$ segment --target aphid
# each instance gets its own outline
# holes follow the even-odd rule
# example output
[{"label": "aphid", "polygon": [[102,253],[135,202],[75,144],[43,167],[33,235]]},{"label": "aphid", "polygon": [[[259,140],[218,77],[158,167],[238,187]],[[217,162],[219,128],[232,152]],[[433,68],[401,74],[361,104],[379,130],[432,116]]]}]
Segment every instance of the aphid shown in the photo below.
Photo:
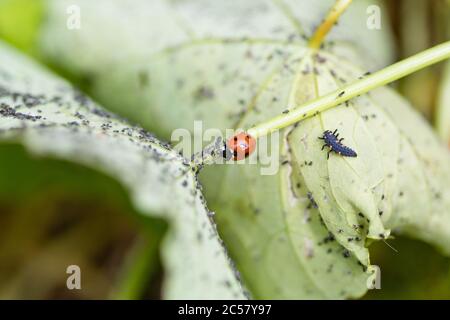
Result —
[{"label": "aphid", "polygon": [[351,257],[350,256],[350,252],[349,251],[345,249],[343,252],[344,259],[345,258]]},{"label": "aphid", "polygon": [[244,132],[243,132],[234,136],[227,141],[226,145],[226,149],[230,151],[232,155],[233,160],[240,160],[244,159],[254,152],[256,146],[256,142],[255,138]]},{"label": "aphid", "polygon": [[337,129],[333,132],[327,130],[324,132],[322,137],[319,137],[319,139],[324,140],[325,144],[322,147],[322,151],[325,147],[329,147],[329,150],[327,154],[327,159],[329,159],[330,152],[334,152],[340,155],[348,157],[357,157],[357,153],[349,147],[345,146],[341,143],[344,139],[344,138],[339,139],[339,133],[337,133]]}]

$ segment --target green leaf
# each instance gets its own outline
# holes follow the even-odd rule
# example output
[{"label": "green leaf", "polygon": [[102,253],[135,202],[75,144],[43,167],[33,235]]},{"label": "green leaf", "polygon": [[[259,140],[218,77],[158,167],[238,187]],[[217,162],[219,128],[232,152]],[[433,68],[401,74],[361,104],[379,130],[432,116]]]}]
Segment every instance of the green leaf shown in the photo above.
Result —
[{"label": "green leaf", "polygon": [[[205,184],[205,193],[216,211],[220,231],[250,290],[256,298],[337,298],[362,296],[366,289],[366,268],[370,263],[367,247],[372,240],[387,237],[391,230],[428,241],[449,253],[449,157],[425,122],[411,110],[410,106],[389,89],[381,89],[321,114],[283,133],[280,150],[281,162],[287,161],[275,176],[260,176],[260,166],[228,166],[207,168],[202,177]],[[182,127],[192,129],[194,120],[202,119],[204,128],[245,128],[279,114],[284,110],[330,91],[390,62],[388,23],[382,23],[383,31],[366,28],[366,8],[370,2],[355,0],[316,57],[306,48],[307,39],[334,1],[241,1],[233,3],[192,0],[139,2],[132,6],[122,6],[113,0],[106,3],[78,0],[78,4],[84,13],[81,30],[65,30],[65,17],[60,14],[67,1],[50,1],[49,18],[43,30],[42,47],[49,59],[74,74],[98,100],[119,113],[137,121],[167,138],[173,129]],[[359,157],[351,159],[332,155],[329,161],[318,137],[327,129],[339,129],[346,145],[355,149]],[[289,104],[291,95],[295,97],[293,106]]]},{"label": "green leaf", "polygon": [[23,144],[31,154],[42,156],[48,156],[73,162],[96,169],[117,179],[129,192],[132,201],[137,209],[144,214],[165,218],[171,225],[161,248],[165,274],[162,294],[167,298],[244,298],[243,292],[218,236],[203,198],[198,182],[187,161],[174,151],[147,132],[104,110],[67,84],[15,52],[0,42],[0,138],[2,142]]},{"label": "green leaf", "polygon": [[[107,13],[98,15],[97,2],[77,1],[83,13],[82,29],[69,31],[64,28],[65,18],[59,14],[68,3],[59,1],[51,2],[49,18],[44,30],[42,44],[44,51],[53,63],[63,66],[82,79],[86,79],[88,90],[112,109],[140,122],[166,137],[177,127],[192,128],[194,119],[201,119],[205,128],[217,127],[222,129],[247,125],[263,120],[284,110],[298,64],[306,54],[305,48],[307,35],[311,33],[333,1],[310,2],[276,1],[242,1],[229,5],[225,3],[217,4],[206,1],[155,1],[125,8],[110,0]],[[317,209],[311,206],[307,188],[297,167],[284,166],[278,175],[261,177],[257,166],[227,166],[227,168],[209,168],[203,174],[207,194],[218,214],[219,226],[227,245],[255,298],[333,298],[360,297],[366,290],[366,274],[356,258],[337,242],[324,225]],[[389,34],[384,32],[369,32],[365,25],[366,5],[360,2],[348,12],[331,36],[336,45],[327,44],[329,50],[344,53],[350,60],[376,67],[390,62]],[[369,37],[376,46],[355,48],[351,43],[368,43],[359,39]],[[289,185],[302,185],[292,202]],[[348,36],[350,30],[362,31]],[[100,64],[97,56],[105,57]],[[314,85],[310,78],[305,84]],[[142,40],[150,38],[151,44]],[[366,254],[367,249],[359,249]]]},{"label": "green leaf", "polygon": [[[254,107],[252,100],[264,87],[265,83],[279,72],[289,72],[289,68],[284,68],[286,63],[305,46],[308,38],[335,0],[317,1],[275,0],[254,1],[247,0],[230,3],[217,3],[206,0],[156,1],[138,1],[131,6],[122,6],[120,1],[58,0],[48,0],[47,18],[42,30],[41,46],[45,55],[51,63],[70,71],[94,96],[111,110],[139,122],[161,136],[169,138],[173,128],[186,127],[192,129],[194,120],[202,118],[205,127],[225,128],[237,124],[242,114],[249,106]],[[329,49],[343,54],[350,60],[374,69],[389,64],[393,58],[392,43],[387,21],[383,20],[382,30],[369,30],[366,26],[367,14],[366,9],[374,1],[357,1],[343,17],[330,35]],[[74,4],[79,6],[82,15],[81,29],[69,30],[66,26],[68,16],[63,14],[68,6]]]},{"label": "green leaf", "polygon": [[[250,290],[257,298],[300,299],[331,299],[361,296],[367,290],[365,269],[351,254],[335,241],[335,237],[328,231],[297,167],[290,164],[282,166],[276,175],[260,176],[261,166],[245,165],[227,166],[226,171],[221,177],[220,194],[215,205],[218,213],[218,223],[228,246]],[[287,145],[281,149],[281,159],[291,161]],[[215,182],[210,182],[210,188]]]},{"label": "green leaf", "polygon": [[[364,239],[386,239],[391,229],[400,234],[405,234],[436,244],[445,254],[450,254],[449,238],[450,234],[450,189],[448,183],[450,179],[450,159],[449,154],[424,120],[414,112],[409,104],[392,90],[382,88],[304,121],[291,133],[288,139],[301,172],[318,205],[326,225],[340,243],[355,254],[362,263],[368,265],[369,258]],[[320,64],[306,57],[304,68],[317,71],[314,75],[315,85],[306,96],[319,96],[338,89],[346,81],[355,81],[365,71],[328,53],[321,52]],[[317,139],[324,131],[338,129],[346,144],[358,153],[357,159],[332,155],[328,161],[321,149],[323,142]],[[296,83],[302,87],[307,87],[308,78],[304,71]],[[297,87],[296,91],[302,93],[297,103],[306,101],[304,92],[309,89]]]}]

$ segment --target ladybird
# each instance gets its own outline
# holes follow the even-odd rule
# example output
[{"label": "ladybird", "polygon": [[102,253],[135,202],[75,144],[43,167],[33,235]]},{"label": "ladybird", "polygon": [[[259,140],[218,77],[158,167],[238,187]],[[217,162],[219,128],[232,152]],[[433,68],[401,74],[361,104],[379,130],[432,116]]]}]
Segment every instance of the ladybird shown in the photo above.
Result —
[{"label": "ladybird", "polygon": [[[228,159],[231,158],[236,161],[238,160],[242,160],[249,156],[249,155],[253,153],[256,147],[256,142],[255,138],[244,132],[243,132],[234,136],[227,141],[225,150],[229,152],[224,152],[224,157]],[[231,157],[227,156],[228,153],[230,153]]]},{"label": "ladybird", "polygon": [[355,151],[348,147],[343,145],[342,142],[344,138],[339,139],[339,134],[336,129],[334,132],[329,131],[331,130],[326,130],[323,134],[319,139],[324,140],[324,144],[322,147],[322,151],[325,147],[329,147],[329,150],[327,155],[327,159],[328,159],[331,152],[334,152],[339,154],[340,155],[348,157],[357,157],[357,153]]}]

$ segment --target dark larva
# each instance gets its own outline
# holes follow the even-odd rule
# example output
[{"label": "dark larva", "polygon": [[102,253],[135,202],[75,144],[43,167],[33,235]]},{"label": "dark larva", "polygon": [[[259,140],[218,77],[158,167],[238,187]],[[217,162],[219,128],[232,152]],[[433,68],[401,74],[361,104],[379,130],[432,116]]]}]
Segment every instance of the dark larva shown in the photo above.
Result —
[{"label": "dark larva", "polygon": [[329,131],[331,130],[326,130],[323,134],[323,136],[319,137],[319,139],[324,140],[325,145],[322,146],[322,150],[326,147],[330,148],[327,154],[327,159],[328,159],[331,152],[334,152],[340,155],[348,157],[357,157],[357,153],[349,147],[345,146],[341,143],[343,139],[344,138],[339,139],[339,133],[337,133],[337,129],[333,132]]}]

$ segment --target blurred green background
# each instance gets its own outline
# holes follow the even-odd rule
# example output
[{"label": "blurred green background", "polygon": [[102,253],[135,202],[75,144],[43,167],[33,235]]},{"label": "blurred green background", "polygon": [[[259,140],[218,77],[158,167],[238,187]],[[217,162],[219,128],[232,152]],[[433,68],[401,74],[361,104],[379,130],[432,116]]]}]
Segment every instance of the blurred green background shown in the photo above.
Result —
[{"label": "blurred green background", "polygon": [[[160,297],[161,268],[158,247],[166,228],[165,222],[153,219],[144,218],[133,209],[124,191],[117,182],[95,171],[69,163],[47,159],[31,159],[22,148],[14,145],[1,145],[0,150],[0,298],[51,299],[139,298],[156,299]],[[423,243],[404,238],[397,238],[393,243],[398,252],[390,249],[382,242],[372,245],[372,263],[382,267],[381,283],[383,290],[372,290],[363,298],[368,299],[450,299],[450,259],[442,256],[433,248]],[[386,0],[395,36],[397,57],[401,59],[448,39],[449,1],[441,0]],[[24,52],[39,59],[34,42],[41,22],[42,14],[39,0],[0,0],[0,37]],[[433,125],[437,116],[436,104],[445,65],[441,64],[422,71],[399,82],[397,87]],[[72,264],[78,264],[83,271],[83,290],[67,291],[65,267]],[[72,79],[82,90],[83,82]],[[56,69],[55,71],[70,79],[69,75]]]}]

